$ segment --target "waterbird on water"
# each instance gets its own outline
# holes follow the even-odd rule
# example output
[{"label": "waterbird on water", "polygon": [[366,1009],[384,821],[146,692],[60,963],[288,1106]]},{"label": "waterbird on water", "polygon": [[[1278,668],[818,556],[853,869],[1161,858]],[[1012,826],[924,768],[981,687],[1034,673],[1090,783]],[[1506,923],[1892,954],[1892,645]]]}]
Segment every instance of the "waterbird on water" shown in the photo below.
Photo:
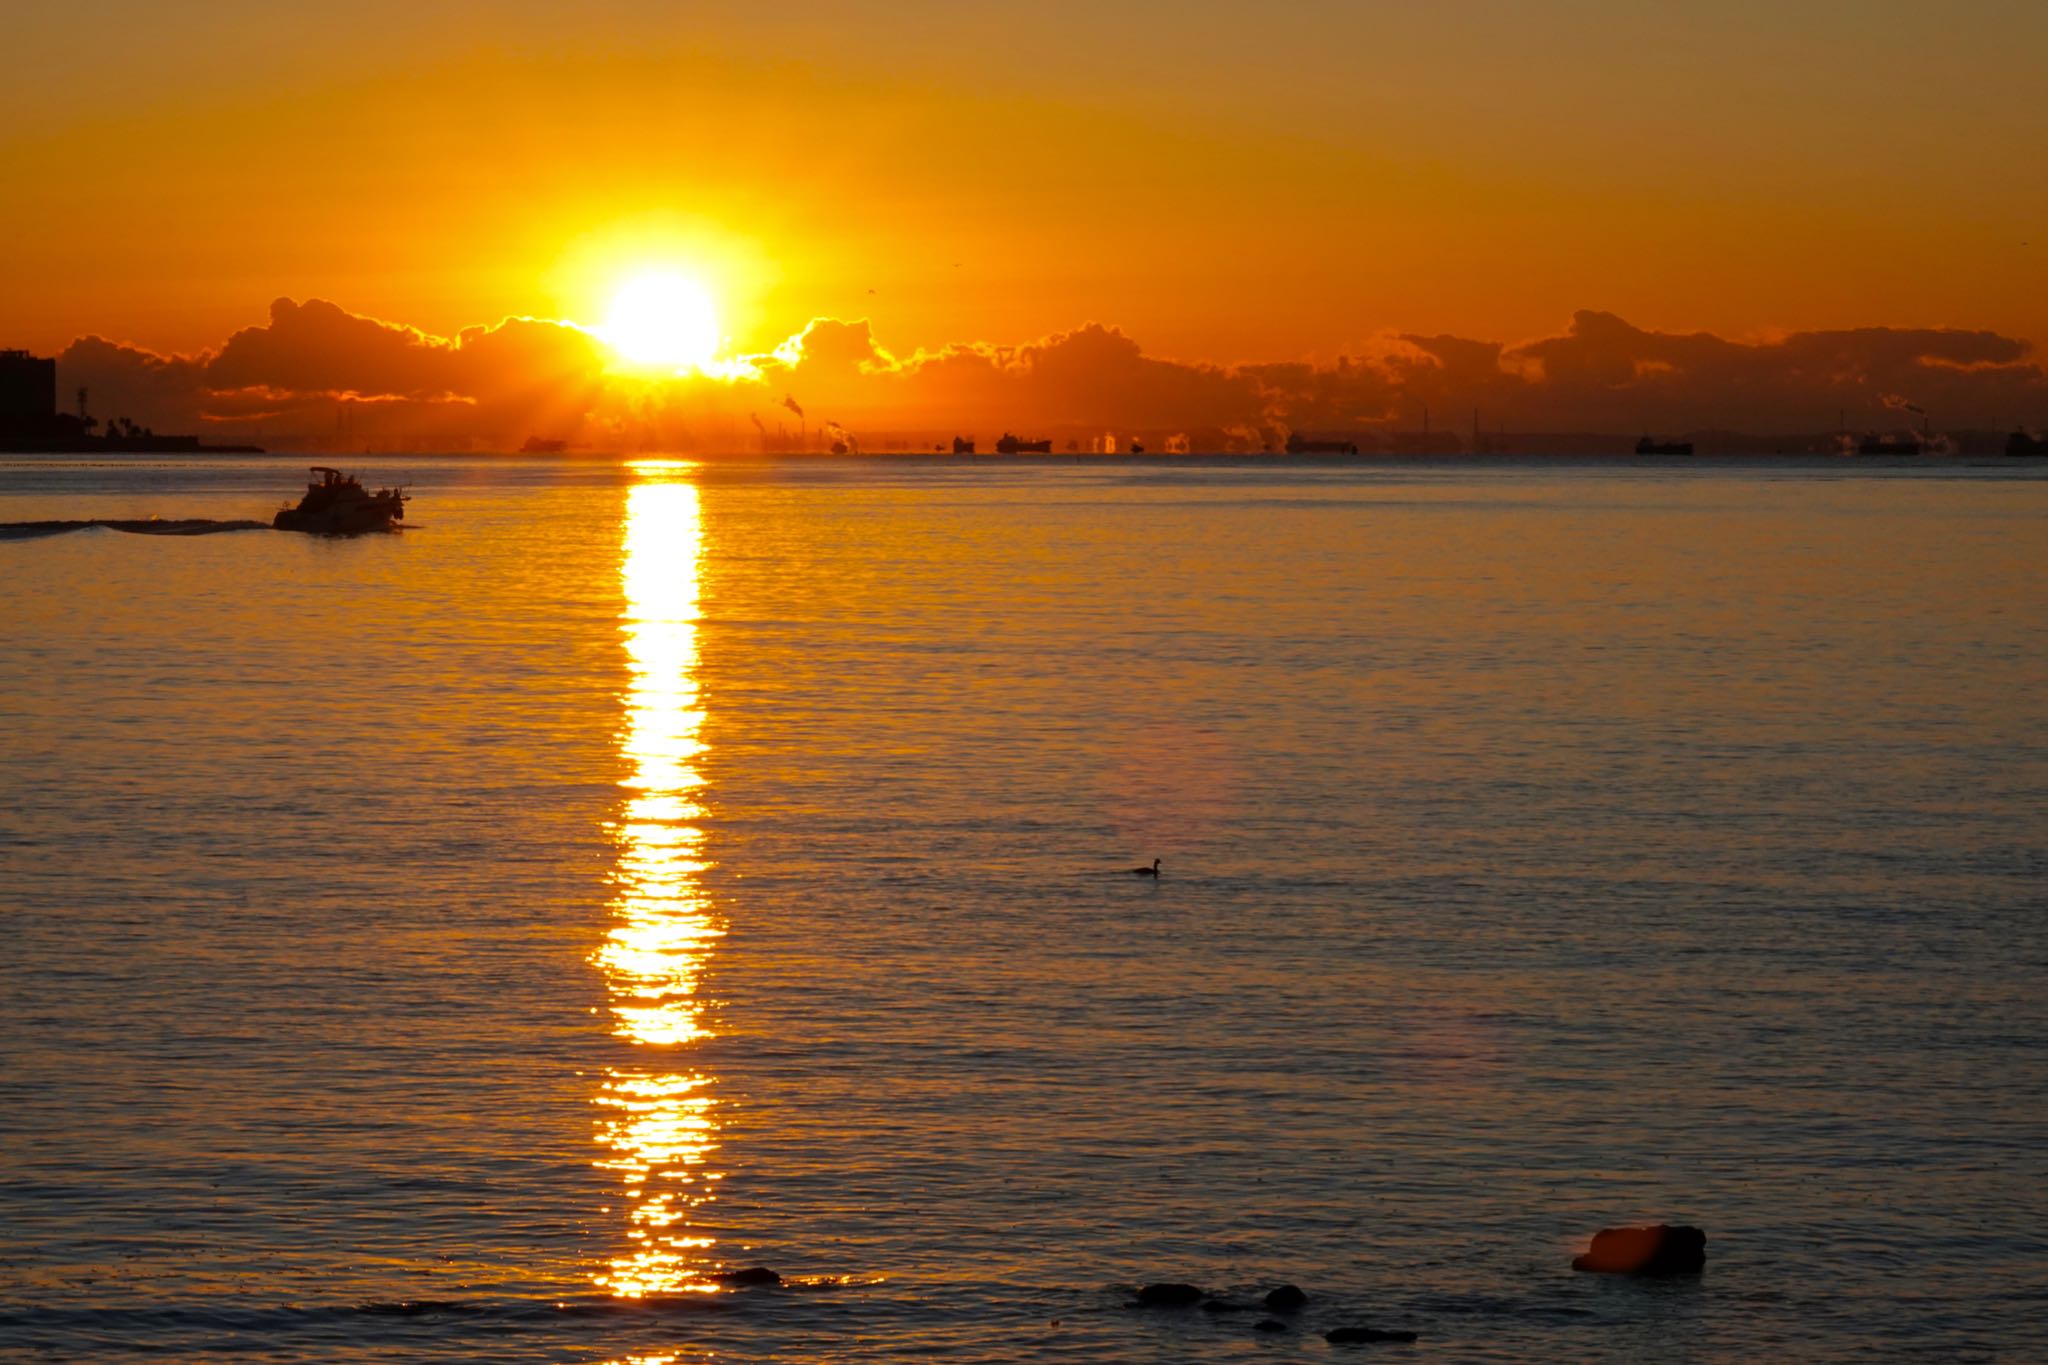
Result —
[{"label": "waterbird on water", "polygon": [[1136,867],[1128,870],[1132,875],[1156,878],[1160,876],[1160,859],[1155,858],[1151,866],[1147,867]]}]

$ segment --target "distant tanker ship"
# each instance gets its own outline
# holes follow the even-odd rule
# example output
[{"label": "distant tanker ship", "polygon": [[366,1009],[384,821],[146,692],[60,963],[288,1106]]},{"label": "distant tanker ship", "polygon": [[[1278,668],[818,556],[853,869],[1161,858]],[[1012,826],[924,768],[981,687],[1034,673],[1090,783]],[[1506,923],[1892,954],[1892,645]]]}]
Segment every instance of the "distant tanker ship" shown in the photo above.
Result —
[{"label": "distant tanker ship", "polygon": [[998,441],[995,448],[998,454],[1050,453],[1052,446],[1051,439],[1027,440],[1005,431]]},{"label": "distant tanker ship", "polygon": [[1356,456],[1360,452],[1356,443],[1348,440],[1314,439],[1302,436],[1298,433],[1290,433],[1285,444],[1285,453],[1292,455],[1307,454],[1331,454]]},{"label": "distant tanker ship", "polygon": [[1689,456],[1694,453],[1694,444],[1689,441],[1657,441],[1645,434],[1636,445],[1635,452],[1638,456],[1668,455]]},{"label": "distant tanker ship", "polygon": [[1921,417],[1921,430],[1917,433],[1908,430],[1884,435],[1874,434],[1866,435],[1857,446],[1857,454],[1864,456],[1919,456],[1937,448],[1931,435],[1929,415],[1921,407],[1893,398],[1887,398],[1886,405]]}]

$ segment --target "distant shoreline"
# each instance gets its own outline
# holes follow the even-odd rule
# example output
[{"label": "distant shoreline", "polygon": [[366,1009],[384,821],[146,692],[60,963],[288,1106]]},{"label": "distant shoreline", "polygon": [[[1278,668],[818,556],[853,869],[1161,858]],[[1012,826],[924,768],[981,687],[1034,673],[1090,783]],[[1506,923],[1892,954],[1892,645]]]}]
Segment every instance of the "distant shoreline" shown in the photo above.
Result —
[{"label": "distant shoreline", "polygon": [[194,438],[178,436],[138,437],[133,441],[104,441],[96,439],[45,450],[28,441],[13,437],[0,437],[0,454],[75,455],[111,454],[196,455],[236,454],[241,455],[263,455],[273,453],[260,446],[240,444],[206,445]]},{"label": "distant shoreline", "polygon": [[1379,465],[1445,467],[1535,463],[1590,463],[1673,468],[1704,464],[1791,462],[1859,467],[1945,467],[1986,463],[2034,468],[2048,462],[2048,455],[2011,455],[1995,451],[1930,454],[1863,455],[1812,451],[1706,452],[1689,455],[1644,455],[1590,451],[1542,451],[1467,453],[1376,452],[1355,454],[1299,454],[1211,451],[1165,453],[1087,452],[1008,455],[895,450],[837,454],[826,452],[704,452],[661,450],[571,450],[555,452],[413,449],[344,452],[221,446],[172,450],[0,449],[0,459],[142,458],[168,460],[230,456],[288,463],[402,459],[462,459],[524,462],[606,462],[670,459],[723,463],[835,463],[892,462],[984,468],[1068,466],[1077,464],[1163,466],[1184,463],[1301,467],[1361,467]]}]

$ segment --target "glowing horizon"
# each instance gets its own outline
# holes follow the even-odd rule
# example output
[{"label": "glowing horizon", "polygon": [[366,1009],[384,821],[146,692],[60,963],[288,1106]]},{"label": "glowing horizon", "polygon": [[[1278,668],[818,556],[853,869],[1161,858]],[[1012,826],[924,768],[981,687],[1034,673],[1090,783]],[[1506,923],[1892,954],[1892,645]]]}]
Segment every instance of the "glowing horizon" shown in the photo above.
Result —
[{"label": "glowing horizon", "polygon": [[1381,333],[1338,358],[1219,365],[1164,356],[1118,326],[1090,323],[1015,344],[965,339],[934,348],[887,345],[875,322],[820,317],[768,349],[710,348],[709,307],[686,289],[680,333],[659,289],[645,297],[618,288],[614,297],[652,300],[650,347],[670,365],[637,364],[621,354],[604,324],[516,316],[444,336],[317,301],[275,300],[268,319],[194,355],[165,354],[90,337],[68,346],[57,360],[60,390],[88,389],[99,416],[124,415],[163,431],[201,431],[315,449],[515,449],[534,436],[586,449],[712,453],[856,447],[874,450],[965,435],[993,445],[998,431],[1028,427],[1093,450],[1141,437],[1151,451],[1275,449],[1293,432],[1348,434],[1366,449],[1419,449],[1425,411],[1434,413],[1432,451],[1486,449],[1497,433],[1746,433],[1783,435],[1916,429],[1961,433],[2048,427],[2048,364],[2029,341],[1982,329],[1829,329],[1746,340],[1641,328],[1611,313],[1581,309],[1563,329],[1519,343],[1413,332]]},{"label": "glowing horizon", "polygon": [[[634,450],[787,444],[774,428],[787,394],[817,416],[788,426],[997,431],[1016,423],[1259,445],[1252,432],[1415,427],[1426,403],[1445,429],[1583,430],[1797,430],[1885,424],[1889,394],[1961,428],[2048,424],[2048,238],[2048,179],[2017,173],[2048,156],[2048,110],[2010,70],[2014,53],[2048,48],[2048,7],[1874,0],[1856,9],[1594,0],[1548,8],[1479,0],[1452,14],[1370,0],[1254,9],[1207,0],[958,8],[927,0],[692,15],[633,0],[592,16],[519,1],[482,17],[381,0],[254,11],[239,3],[175,17],[135,0],[22,15],[0,60],[0,165],[16,197],[0,233],[8,274],[0,345],[70,355],[63,383],[158,429],[314,440],[341,427],[375,441],[461,448],[540,438]],[[403,356],[312,328],[312,299],[414,335]],[[299,299],[296,329],[251,322],[255,305]],[[573,318],[576,339],[502,322]],[[676,277],[647,293],[621,287],[646,273]],[[340,424],[340,401],[373,406]]]},{"label": "glowing horizon", "polygon": [[2048,10],[1968,0],[1934,10],[1901,1],[1771,10],[1690,0],[1649,8],[1602,0],[1540,10],[1482,0],[1452,15],[1371,2],[1252,10],[1212,3],[957,10],[922,0],[861,12],[799,0],[774,12],[683,16],[633,0],[600,19],[523,3],[494,13],[486,44],[475,20],[393,0],[253,13],[240,3],[175,16],[133,0],[19,15],[0,65],[0,166],[17,198],[0,234],[9,277],[6,343],[49,351],[89,332],[188,354],[231,332],[251,299],[310,294],[447,335],[503,314],[601,319],[618,263],[679,261],[714,279],[732,353],[766,352],[810,317],[875,318],[901,351],[1045,336],[1096,319],[1129,330],[1165,355],[1220,364],[1344,355],[1389,329],[1518,341],[1545,334],[1580,308],[1608,309],[1649,329],[1755,339],[1777,329],[1965,327],[2048,340],[2048,191],[2041,177],[2016,174],[2048,148],[2048,111],[2010,71],[2014,53],[2048,48]]}]

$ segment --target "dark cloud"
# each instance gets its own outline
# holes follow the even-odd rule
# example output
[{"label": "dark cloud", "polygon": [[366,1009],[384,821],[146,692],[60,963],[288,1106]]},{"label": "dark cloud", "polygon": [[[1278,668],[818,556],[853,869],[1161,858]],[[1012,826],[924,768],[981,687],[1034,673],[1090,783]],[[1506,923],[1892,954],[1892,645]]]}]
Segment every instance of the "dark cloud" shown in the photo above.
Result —
[{"label": "dark cloud", "polygon": [[871,324],[865,319],[850,323],[823,318],[814,320],[779,353],[792,373],[812,382],[825,383],[857,379],[871,374],[888,372],[895,368],[894,359],[879,349],[873,339]]},{"label": "dark cloud", "polygon": [[767,383],[799,390],[812,409],[822,404],[871,421],[976,427],[1002,423],[1117,429],[1226,425],[1258,411],[1261,396],[1256,380],[1242,372],[1146,357],[1138,343],[1117,329],[1093,323],[1019,347],[964,343],[897,359],[875,344],[869,322],[848,323],[819,319],[765,362]]},{"label": "dark cloud", "polygon": [[139,423],[165,430],[196,421],[205,394],[204,357],[166,356],[92,335],[73,342],[60,356],[59,375],[67,404],[73,389],[87,388],[93,413],[99,417],[126,416]]},{"label": "dark cloud", "polygon": [[[463,442],[496,439],[537,423],[575,426],[602,398],[605,351],[599,341],[577,328],[550,321],[514,318],[445,338],[347,312],[326,300],[274,301],[268,324],[236,331],[219,349],[192,356],[166,356],[92,336],[74,343],[60,358],[65,382],[87,385],[100,395],[95,407],[163,429],[227,423],[264,424],[313,440],[401,434]],[[343,403],[351,409],[345,426],[335,415]]]},{"label": "dark cloud", "polygon": [[538,432],[602,444],[711,448],[754,439],[756,412],[783,414],[786,393],[806,407],[812,431],[840,422],[850,431],[959,431],[990,438],[1001,428],[1048,436],[1188,434],[1195,447],[1276,444],[1289,431],[1357,433],[1367,447],[1387,428],[1414,429],[1427,403],[1442,431],[1473,407],[1511,431],[1613,432],[1719,430],[1826,432],[1842,410],[1853,427],[1888,425],[1887,395],[1927,410],[1937,428],[1987,428],[2048,419],[2048,374],[2027,342],[1985,331],[1879,328],[1799,332],[1758,340],[1643,330],[1608,312],[1580,311],[1562,333],[1512,345],[1445,335],[1391,334],[1331,363],[1194,364],[1151,357],[1122,330],[1095,322],[1016,347],[966,342],[898,357],[882,347],[867,320],[817,319],[777,351],[752,358],[756,374],[733,380],[694,377],[653,385],[608,377],[603,343],[574,325],[517,318],[443,337],[351,313],[329,302],[278,300],[266,324],[236,332],[217,351],[174,357],[87,336],[62,355],[63,383],[90,386],[100,415],[125,414],[163,430],[260,424],[316,442],[338,431],[397,442],[506,445]]},{"label": "dark cloud", "polygon": [[1841,408],[1866,421],[1883,408],[1885,394],[1904,393],[1952,426],[1994,426],[2040,410],[2045,395],[2043,371],[2025,342],[1981,331],[1876,328],[1792,333],[1781,338],[1745,344],[1704,333],[1679,334],[1644,331],[1609,313],[1581,311],[1565,334],[1524,344],[1504,351],[1503,366],[1521,380],[1520,391],[1502,390],[1540,419],[1582,430],[1644,426],[1791,431],[1828,428]]},{"label": "dark cloud", "polygon": [[351,314],[323,300],[310,300],[302,305],[282,297],[271,304],[268,324],[235,332],[205,366],[208,385],[219,390],[266,387],[283,390],[433,398],[451,392],[453,344],[412,329]]},{"label": "dark cloud", "polygon": [[605,356],[600,342],[577,328],[554,322],[512,318],[490,327],[471,327],[449,340],[413,328],[354,315],[327,301],[278,299],[271,306],[269,324],[236,332],[204,365],[205,383],[215,391],[261,387],[289,392],[435,401],[461,400],[522,406],[595,400]]}]

